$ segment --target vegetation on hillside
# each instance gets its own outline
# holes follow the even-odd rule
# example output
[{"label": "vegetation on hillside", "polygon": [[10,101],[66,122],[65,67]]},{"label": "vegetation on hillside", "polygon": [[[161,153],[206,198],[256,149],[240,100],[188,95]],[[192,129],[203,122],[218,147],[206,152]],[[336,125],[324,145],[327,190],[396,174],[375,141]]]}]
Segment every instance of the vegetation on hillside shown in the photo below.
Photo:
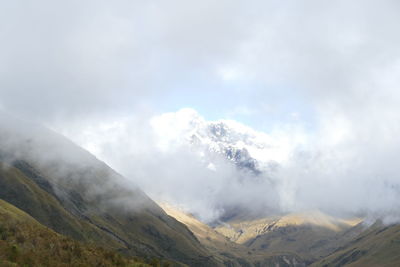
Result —
[{"label": "vegetation on hillside", "polygon": [[0,199],[0,266],[102,266],[157,266],[159,262],[155,261],[152,265],[146,264],[143,260],[127,258],[114,251],[107,250],[90,244],[85,244],[59,234],[44,226],[24,212],[4,201]]},{"label": "vegetation on hillside", "polygon": [[[22,210],[34,218],[40,223],[60,234],[85,243],[92,243],[110,250],[117,251],[127,256],[151,259],[155,258],[173,262],[179,262],[195,266],[213,266],[217,264],[188,229],[183,225],[167,215],[153,202],[142,193],[126,189],[119,186],[112,187],[106,192],[100,192],[94,196],[87,192],[85,187],[90,185],[86,183],[82,186],[83,180],[92,181],[94,185],[99,184],[95,179],[111,179],[115,176],[80,169],[78,165],[63,172],[64,177],[54,178],[56,174],[39,166],[34,166],[24,161],[20,160],[9,163],[0,162],[0,198]],[[136,206],[139,202],[144,208],[137,211],[112,200],[122,198],[122,195],[126,201]],[[67,174],[71,173],[76,176],[75,179],[69,179]],[[60,183],[62,179],[69,182],[68,186]]]},{"label": "vegetation on hillside", "polygon": [[368,266],[400,266],[400,225],[385,225],[379,222],[378,222],[373,225],[364,231],[350,242],[349,242],[329,256],[314,264],[313,266],[324,266],[328,267],[341,266],[357,266],[361,267]]}]

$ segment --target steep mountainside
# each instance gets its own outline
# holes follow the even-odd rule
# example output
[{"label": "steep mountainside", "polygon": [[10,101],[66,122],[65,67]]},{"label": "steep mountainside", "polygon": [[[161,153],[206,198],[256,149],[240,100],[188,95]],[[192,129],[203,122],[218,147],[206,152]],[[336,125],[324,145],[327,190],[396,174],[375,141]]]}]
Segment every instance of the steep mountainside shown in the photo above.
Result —
[{"label": "steep mountainside", "polygon": [[188,264],[192,266],[218,265],[187,227],[166,214],[160,207],[151,200],[141,191],[87,152],[81,149],[62,137],[43,128],[32,126],[5,127],[11,125],[6,122],[2,126],[0,133],[0,198],[8,202],[27,213],[41,223],[57,232],[81,241],[92,242],[108,248],[116,249],[128,255],[136,255],[144,257],[158,257]]},{"label": "steep mountainside", "polygon": [[400,225],[384,225],[378,222],[360,234],[350,242],[349,242],[324,259],[312,265],[314,266],[394,266],[400,266]]}]

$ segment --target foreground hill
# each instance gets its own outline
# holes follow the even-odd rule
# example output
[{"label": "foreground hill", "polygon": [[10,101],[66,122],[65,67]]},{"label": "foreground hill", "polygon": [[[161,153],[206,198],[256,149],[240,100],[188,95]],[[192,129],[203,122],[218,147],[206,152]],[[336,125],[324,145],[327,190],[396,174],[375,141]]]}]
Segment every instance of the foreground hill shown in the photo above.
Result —
[{"label": "foreground hill", "polygon": [[119,266],[144,267],[149,265],[139,260],[128,259],[115,252],[94,246],[95,245],[84,244],[72,239],[59,234],[44,226],[26,213],[12,205],[0,199],[0,266],[13,266],[17,265],[24,266],[51,266],[55,267],[60,266]]},{"label": "foreground hill", "polygon": [[22,210],[44,225],[59,233],[80,241],[91,242],[103,247],[119,251],[127,255],[166,259],[187,264],[191,266],[214,266],[218,264],[190,231],[187,227],[166,214],[163,210],[140,190],[96,158],[64,138],[50,131],[34,125],[17,125],[12,121],[3,121],[0,131],[0,198]]}]

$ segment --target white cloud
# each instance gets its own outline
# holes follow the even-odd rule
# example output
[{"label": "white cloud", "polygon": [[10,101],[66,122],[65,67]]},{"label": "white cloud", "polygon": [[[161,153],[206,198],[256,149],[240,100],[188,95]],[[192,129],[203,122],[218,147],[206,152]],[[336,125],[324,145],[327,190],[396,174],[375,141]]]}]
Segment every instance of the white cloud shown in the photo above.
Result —
[{"label": "white cloud", "polygon": [[[184,109],[175,113],[170,113],[139,119],[122,119],[117,122],[107,123],[83,127],[84,131],[72,136],[86,148],[95,148],[92,152],[144,188],[152,197],[182,205],[206,221],[218,218],[227,208],[237,205],[243,205],[253,210],[267,209],[285,211],[293,211],[319,209],[336,215],[361,214],[373,216],[385,216],[389,213],[392,220],[396,213],[400,182],[396,160],[400,143],[391,138],[371,141],[375,134],[360,129],[338,113],[326,120],[318,132],[313,135],[308,134],[292,125],[278,128],[269,134],[257,132],[248,127],[233,121],[223,121],[238,132],[254,136],[251,142],[263,144],[261,148],[247,147],[251,156],[265,163],[272,161],[279,163],[278,168],[255,180],[239,172],[223,158],[214,158],[212,162],[204,161],[205,153],[188,145],[190,135],[202,129],[208,122],[192,109]],[[240,139],[235,145],[240,147],[245,145]]]},{"label": "white cloud", "polygon": [[[129,165],[129,174],[141,181],[163,175],[165,183],[161,185],[168,191],[194,170],[201,174],[184,180],[182,191],[192,192],[202,180],[201,192],[208,192],[216,176],[212,170],[204,171],[190,152],[180,150],[177,141],[175,158],[165,154],[177,131],[187,130],[173,114],[166,126],[162,121],[157,122],[162,138],[156,136],[148,122],[153,115],[178,106],[192,106],[211,113],[227,115],[231,120],[241,116],[253,118],[252,125],[256,126],[268,124],[268,134],[276,148],[272,154],[257,156],[286,163],[276,179],[282,205],[287,209],[314,206],[335,210],[392,210],[398,208],[394,200],[398,197],[398,159],[400,127],[400,90],[400,37],[397,33],[400,21],[398,1],[296,1],[253,1],[249,2],[207,1],[192,2],[177,0],[165,2],[141,1],[77,1],[59,2],[42,0],[38,1],[3,1],[0,6],[0,106],[5,110],[41,121],[63,132],[98,155],[112,160],[113,166],[122,171]],[[227,168],[215,188],[222,190],[224,178],[231,170]],[[191,198],[188,192],[182,195],[182,201]],[[197,192],[192,194],[200,199],[205,197]],[[163,170],[151,174],[148,170]]]}]

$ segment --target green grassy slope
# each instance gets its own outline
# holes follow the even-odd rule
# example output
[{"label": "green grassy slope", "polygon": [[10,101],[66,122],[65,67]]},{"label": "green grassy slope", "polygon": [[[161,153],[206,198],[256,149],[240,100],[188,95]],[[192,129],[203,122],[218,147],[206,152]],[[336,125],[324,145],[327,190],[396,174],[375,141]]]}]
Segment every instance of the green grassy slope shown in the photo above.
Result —
[{"label": "green grassy slope", "polygon": [[400,225],[385,226],[380,223],[377,223],[372,226],[363,232],[353,240],[324,259],[314,264],[313,266],[391,266],[400,266]]},{"label": "green grassy slope", "polygon": [[115,252],[103,249],[89,244],[85,244],[59,234],[44,226],[27,214],[14,206],[0,199],[0,266],[104,266],[151,266],[139,260],[129,259]]}]

